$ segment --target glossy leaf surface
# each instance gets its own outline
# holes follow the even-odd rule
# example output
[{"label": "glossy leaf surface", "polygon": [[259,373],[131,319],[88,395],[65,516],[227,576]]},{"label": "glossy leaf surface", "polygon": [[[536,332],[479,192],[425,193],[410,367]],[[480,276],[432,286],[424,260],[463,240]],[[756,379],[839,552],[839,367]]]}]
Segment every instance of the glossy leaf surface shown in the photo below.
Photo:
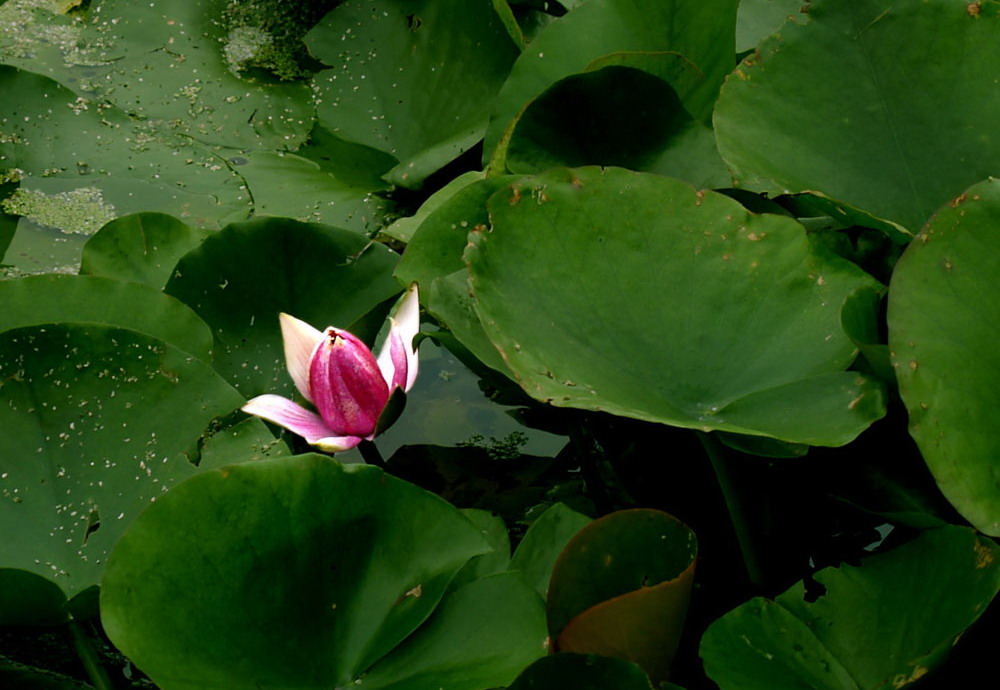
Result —
[{"label": "glossy leaf surface", "polygon": [[402,186],[417,187],[426,177],[481,140],[494,99],[518,52],[490,3],[461,0],[436,0],[359,2],[354,0],[339,4],[306,37],[311,53],[331,67],[316,76],[320,97],[318,120],[338,137],[392,154],[399,162],[385,177]]}]

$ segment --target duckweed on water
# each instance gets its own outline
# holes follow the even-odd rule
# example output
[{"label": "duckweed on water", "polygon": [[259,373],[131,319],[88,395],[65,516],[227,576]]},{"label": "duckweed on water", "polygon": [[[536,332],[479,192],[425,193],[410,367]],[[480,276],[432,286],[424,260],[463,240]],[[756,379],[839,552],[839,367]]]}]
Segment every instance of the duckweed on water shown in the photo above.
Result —
[{"label": "duckweed on water", "polygon": [[6,213],[26,217],[38,224],[59,229],[71,233],[92,234],[116,217],[115,207],[104,200],[100,189],[92,187],[83,187],[77,189],[49,195],[38,190],[19,188],[9,197],[0,202],[0,207]]}]

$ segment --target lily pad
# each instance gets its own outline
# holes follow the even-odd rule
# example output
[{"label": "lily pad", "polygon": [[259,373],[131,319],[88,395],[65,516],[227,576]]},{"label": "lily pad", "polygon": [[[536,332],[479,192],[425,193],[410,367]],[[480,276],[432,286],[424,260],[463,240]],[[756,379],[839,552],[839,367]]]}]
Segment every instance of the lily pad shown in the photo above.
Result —
[{"label": "lily pad", "polygon": [[950,526],[924,532],[914,540],[892,550],[866,559],[861,565],[824,569],[814,576],[825,592],[815,601],[807,600],[802,582],[772,600],[755,598],[714,622],[704,635],[700,649],[708,674],[724,690],[790,690],[808,687],[820,690],[857,690],[861,688],[903,688],[929,673],[984,610],[1000,589],[1000,548],[970,530]]},{"label": "lily pad", "polygon": [[54,275],[50,274],[0,281],[0,302],[5,306],[0,315],[0,332],[20,327],[50,323],[89,322],[127,328],[158,338],[206,362],[211,362],[212,336],[204,322],[186,305],[152,287],[95,276]]},{"label": "lily pad", "polygon": [[[820,1],[765,41],[728,78],[720,94],[714,118],[720,153],[730,166],[739,186],[776,193],[815,191],[916,232],[939,206],[978,180],[1000,173],[1000,139],[994,136],[994,122],[984,114],[1000,111],[1000,94],[993,79],[1000,70],[1000,50],[995,39],[1000,26],[999,4],[990,0],[971,4],[938,0],[864,0],[853,2]],[[927,66],[928,51],[933,54],[933,67]]]},{"label": "lily pad", "polygon": [[336,136],[392,154],[400,163],[385,175],[388,181],[407,187],[418,187],[426,177],[481,140],[494,100],[518,52],[490,3],[461,0],[379,0],[370,3],[351,0],[339,4],[305,37],[311,53],[331,67],[315,77],[320,99],[317,108],[318,120]]},{"label": "lily pad", "polygon": [[491,196],[488,203],[492,228],[473,230],[466,254],[477,311],[484,330],[524,389],[533,397],[560,406],[598,410],[688,428],[729,431],[815,445],[843,445],[885,413],[881,383],[845,370],[858,352],[841,327],[841,308],[851,294],[876,283],[853,264],[812,249],[803,227],[789,217],[751,214],[730,198],[711,192],[698,192],[680,181],[616,169],[556,170],[516,182]]},{"label": "lily pad", "polygon": [[[325,688],[347,686],[373,665],[406,638],[433,612],[455,572],[470,558],[489,549],[477,529],[446,501],[367,465],[343,465],[328,456],[308,455],[239,465],[205,473],[175,488],[142,514],[114,548],[101,588],[102,622],[113,642],[162,688],[274,687]],[[478,581],[454,593],[453,598],[475,593]],[[442,650],[423,660],[433,666]]]},{"label": "lily pad", "polygon": [[[54,581],[68,597],[99,583],[109,551],[137,514],[177,482],[197,473],[198,446],[211,422],[233,411],[245,400],[205,363],[159,340],[132,331],[95,324],[48,324],[0,332],[0,427],[6,431],[0,435],[0,525],[6,535],[0,567],[20,569]],[[17,596],[17,592],[5,591],[0,596]],[[241,455],[250,460],[249,447]]]},{"label": "lily pad", "polygon": [[520,577],[512,573],[501,573],[474,581],[449,594],[422,628],[377,664],[361,679],[360,686],[374,690],[405,689],[410,690],[438,690],[443,687],[458,690],[474,690],[508,685],[522,669],[546,653],[545,614],[542,600]]},{"label": "lily pad", "polygon": [[100,275],[120,280],[143,283],[159,290],[166,284],[178,260],[189,251],[197,247],[210,233],[206,230],[192,227],[172,216],[159,213],[138,213],[118,218],[102,227],[84,246],[80,270],[82,274]]},{"label": "lily pad", "polygon": [[503,519],[490,511],[478,509],[463,509],[462,513],[478,528],[491,547],[491,551],[473,558],[462,568],[452,581],[449,587],[453,590],[475,580],[500,573],[505,571],[511,559],[511,553],[509,536]]},{"label": "lily pad", "polygon": [[732,185],[730,175],[716,149],[713,132],[689,114],[677,95],[697,87],[704,78],[699,69],[682,55],[672,52],[645,53],[623,52],[605,56],[591,63],[585,72],[568,76],[554,84],[527,106],[508,129],[504,141],[493,156],[489,167],[499,169],[503,164],[514,173],[532,173],[559,166],[614,165],[683,179],[699,187],[728,187]]},{"label": "lily pad", "polygon": [[240,164],[234,169],[246,182],[253,196],[255,214],[259,216],[287,217],[302,221],[317,222],[362,232],[366,232],[378,226],[389,205],[383,198],[373,195],[375,190],[388,188],[385,184],[374,186],[356,186],[342,181],[314,161],[291,153],[259,151],[231,158]]},{"label": "lily pad", "polygon": [[1000,356],[996,347],[1000,337],[1000,297],[996,280],[1000,272],[1000,237],[996,221],[1000,212],[1000,181],[992,179],[975,185],[937,213],[899,259],[890,285],[888,314],[890,354],[902,397],[909,414],[909,430],[944,495],[966,519],[986,534],[1000,537],[1000,438],[996,437],[1000,419]]},{"label": "lily pad", "polygon": [[211,326],[215,340],[215,368],[248,397],[266,393],[291,394],[293,387],[286,369],[278,315],[284,311],[321,329],[331,325],[345,328],[401,290],[391,275],[398,256],[380,244],[372,244],[360,234],[328,226],[302,223],[288,219],[260,219],[232,225],[213,235],[180,260],[164,291],[189,305]]},{"label": "lily pad", "polygon": [[763,39],[778,31],[790,16],[797,15],[807,7],[799,0],[741,0],[738,7],[736,30],[736,52],[741,53],[751,50]]}]

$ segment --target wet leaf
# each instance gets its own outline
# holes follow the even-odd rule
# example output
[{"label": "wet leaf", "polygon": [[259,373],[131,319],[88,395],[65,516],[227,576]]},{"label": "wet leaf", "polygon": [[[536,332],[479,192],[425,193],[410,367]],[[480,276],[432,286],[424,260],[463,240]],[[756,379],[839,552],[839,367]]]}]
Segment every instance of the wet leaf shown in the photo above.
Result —
[{"label": "wet leaf", "polygon": [[361,686],[375,689],[438,690],[442,687],[471,690],[505,686],[527,665],[545,654],[545,626],[543,602],[521,578],[512,573],[503,573],[476,580],[450,593],[423,627],[375,666],[362,680]]},{"label": "wet leaf", "polygon": [[184,254],[198,246],[210,234],[207,230],[193,228],[177,218],[162,213],[139,213],[118,218],[101,228],[84,246],[80,270],[82,274],[101,275],[119,280],[144,283],[159,290],[166,284],[177,262]]},{"label": "wet leaf", "polygon": [[53,275],[49,274],[0,281],[0,302],[5,306],[0,315],[0,332],[16,328],[52,323],[87,322],[127,328],[162,340],[205,362],[211,362],[212,341],[211,332],[203,321],[186,305],[152,287],[94,276]]},{"label": "wet leaf", "polygon": [[0,88],[10,96],[0,117],[0,148],[1,174],[16,168],[21,181],[19,200],[3,202],[41,224],[72,232],[93,233],[113,217],[144,211],[157,211],[176,215],[186,222],[209,227],[219,225],[222,218],[235,214],[243,218],[250,210],[250,198],[240,187],[241,182],[213,152],[191,140],[163,134],[146,121],[133,121],[122,110],[93,98],[84,98],[45,77],[0,65]]},{"label": "wet leaf", "polygon": [[181,3],[164,0],[148,0],[138,3],[127,0],[102,0],[94,3],[83,36],[100,59],[108,63],[107,75],[93,82],[94,92],[140,120],[150,121],[163,131],[183,135],[204,143],[243,149],[255,148],[293,150],[305,141],[312,127],[313,109],[309,85],[299,81],[267,81],[239,73],[239,58],[263,50],[275,39],[262,30],[241,32],[230,27],[225,16],[227,0],[191,0]]},{"label": "wet leaf", "polygon": [[736,52],[741,53],[752,49],[763,39],[778,31],[790,16],[797,15],[806,7],[800,0],[741,0],[738,8],[736,28]]},{"label": "wet leaf", "polygon": [[588,517],[560,503],[556,503],[539,516],[531,525],[519,545],[510,564],[510,570],[518,572],[544,597],[547,595],[552,569],[557,559],[569,540],[592,520]]},{"label": "wet leaf", "polygon": [[388,181],[407,187],[418,187],[426,177],[481,140],[494,99],[518,52],[490,3],[461,0],[379,0],[373,3],[353,0],[339,4],[305,38],[312,54],[332,67],[316,76],[320,99],[317,109],[319,121],[336,136],[389,153],[400,162],[384,176]]},{"label": "wet leaf", "polygon": [[591,63],[614,53],[647,53],[672,52],[680,54],[696,67],[703,77],[677,92],[687,111],[699,121],[708,117],[724,76],[731,70],[734,57],[733,40],[737,3],[733,0],[706,3],[693,0],[590,0],[542,29],[516,62],[498,97],[485,140],[486,156],[490,156],[509,124],[525,106],[561,79],[586,70]]},{"label": "wet leaf", "polygon": [[468,274],[462,259],[469,231],[478,226],[486,227],[489,223],[485,202],[495,192],[516,178],[507,176],[487,178],[470,184],[457,191],[449,198],[427,214],[414,233],[395,274],[402,283],[418,282],[422,287],[421,301],[426,309],[484,364],[498,371],[507,372],[507,368],[492,342],[486,337],[475,311],[474,300],[468,289]]},{"label": "wet leaf", "polygon": [[383,189],[388,185],[357,186],[342,181],[314,161],[290,153],[260,151],[233,158],[240,163],[236,170],[248,185],[253,195],[255,215],[293,218],[302,221],[317,222],[366,233],[379,225],[389,204],[372,193],[376,190]]},{"label": "wet leaf", "polygon": [[479,530],[491,547],[491,551],[472,558],[459,572],[449,585],[449,590],[452,591],[470,582],[505,571],[511,559],[510,539],[503,519],[489,511],[477,509],[462,509],[463,513]]}]

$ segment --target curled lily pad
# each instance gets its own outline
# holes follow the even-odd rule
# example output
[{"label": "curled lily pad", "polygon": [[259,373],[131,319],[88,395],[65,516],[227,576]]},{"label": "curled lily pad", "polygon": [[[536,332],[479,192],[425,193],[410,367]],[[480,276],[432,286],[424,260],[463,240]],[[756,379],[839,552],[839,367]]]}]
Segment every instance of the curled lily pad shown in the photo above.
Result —
[{"label": "curled lily pad", "polygon": [[547,604],[549,629],[555,651],[602,654],[634,661],[657,683],[667,678],[679,643],[693,583],[697,546],[695,535],[687,526],[660,510],[635,509],[613,513],[591,523],[570,540],[556,562],[549,586]]}]

